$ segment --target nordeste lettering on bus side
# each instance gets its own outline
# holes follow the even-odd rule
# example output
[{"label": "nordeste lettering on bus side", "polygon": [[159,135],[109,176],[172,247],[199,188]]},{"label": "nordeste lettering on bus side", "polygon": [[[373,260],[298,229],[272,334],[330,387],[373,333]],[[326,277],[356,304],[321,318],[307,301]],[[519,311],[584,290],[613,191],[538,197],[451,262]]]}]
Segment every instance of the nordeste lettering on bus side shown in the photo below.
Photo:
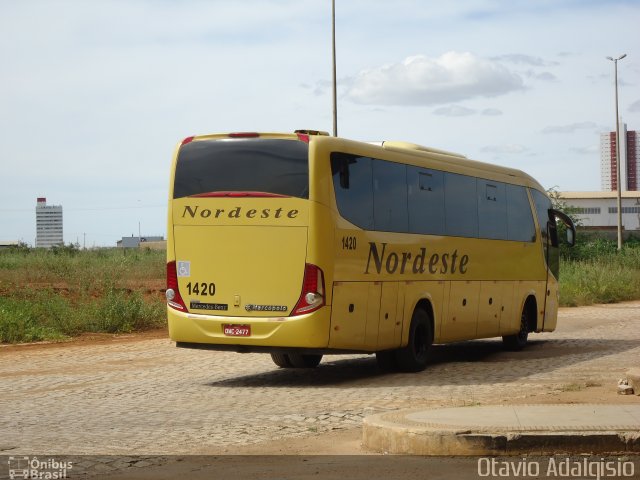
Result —
[{"label": "nordeste lettering on bus side", "polygon": [[433,275],[437,274],[458,273],[463,275],[467,273],[467,267],[469,260],[469,256],[465,254],[459,256],[457,248],[453,252],[443,253],[434,253],[429,256],[427,262],[427,252],[425,247],[420,247],[417,252],[404,251],[398,252],[392,251],[387,253],[387,243],[381,243],[382,247],[380,251],[376,242],[369,242],[369,251],[366,268],[364,273],[369,275],[372,262],[375,270],[378,274],[382,273],[383,269],[389,274],[399,273],[403,274],[407,273],[420,274],[427,272]]}]

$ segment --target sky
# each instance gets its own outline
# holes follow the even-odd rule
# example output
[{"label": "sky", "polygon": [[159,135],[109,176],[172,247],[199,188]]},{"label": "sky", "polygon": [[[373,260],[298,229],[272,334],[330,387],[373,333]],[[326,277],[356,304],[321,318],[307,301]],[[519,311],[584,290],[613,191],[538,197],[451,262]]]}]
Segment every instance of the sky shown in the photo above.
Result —
[{"label": "sky", "polygon": [[[0,0],[0,239],[35,243],[35,198],[46,197],[49,204],[64,206],[64,242],[87,246],[114,246],[122,236],[166,236],[167,198],[170,162],[176,146],[183,138],[196,134],[242,131],[290,132],[302,128],[332,131],[331,66],[331,0],[91,0]],[[547,188],[575,191],[600,190],[599,133],[615,129],[614,64],[605,57],[628,56],[618,62],[619,112],[631,131],[640,127],[640,0],[457,0],[449,2],[426,0],[336,0],[338,136],[363,141],[401,140],[461,153],[471,158],[525,170]]]}]

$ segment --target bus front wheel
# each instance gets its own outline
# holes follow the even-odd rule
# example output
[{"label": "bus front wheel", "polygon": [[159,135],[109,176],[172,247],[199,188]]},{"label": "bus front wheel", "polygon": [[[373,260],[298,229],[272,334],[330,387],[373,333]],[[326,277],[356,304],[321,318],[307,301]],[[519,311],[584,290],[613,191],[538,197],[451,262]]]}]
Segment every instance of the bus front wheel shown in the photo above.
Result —
[{"label": "bus front wheel", "polygon": [[395,355],[398,368],[403,371],[408,372],[416,372],[424,370],[429,362],[433,338],[433,330],[430,315],[424,310],[418,307],[413,314],[410,326],[408,343],[407,346],[397,350]]}]

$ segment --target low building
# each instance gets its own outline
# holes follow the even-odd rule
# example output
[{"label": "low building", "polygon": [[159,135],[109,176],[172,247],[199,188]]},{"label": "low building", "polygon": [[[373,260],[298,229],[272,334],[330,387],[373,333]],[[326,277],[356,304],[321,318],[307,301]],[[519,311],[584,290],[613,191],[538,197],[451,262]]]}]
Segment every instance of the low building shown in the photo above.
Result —
[{"label": "low building", "polygon": [[[617,191],[592,191],[590,192],[559,192],[559,198],[569,206],[574,208],[577,215],[580,219],[583,227],[588,230],[606,230],[617,231],[618,222]],[[622,224],[623,230],[640,236],[640,191],[623,191],[621,195],[622,199]]]},{"label": "low building", "polygon": [[144,247],[146,243],[150,243],[150,248],[155,248],[155,244],[158,242],[163,242],[165,237],[159,236],[150,236],[136,237],[133,236],[129,237],[122,237],[122,239],[117,242],[117,248],[135,248]]},{"label": "low building", "polygon": [[21,242],[16,240],[14,241],[0,241],[0,250],[3,249],[5,249],[13,247],[19,247],[21,243]]}]

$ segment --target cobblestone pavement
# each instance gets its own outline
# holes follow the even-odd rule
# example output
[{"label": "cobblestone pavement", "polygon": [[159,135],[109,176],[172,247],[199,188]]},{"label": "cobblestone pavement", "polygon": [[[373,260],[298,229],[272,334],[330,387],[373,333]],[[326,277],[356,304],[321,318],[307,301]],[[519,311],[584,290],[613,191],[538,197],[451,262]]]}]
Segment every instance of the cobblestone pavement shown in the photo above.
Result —
[{"label": "cobblestone pavement", "polygon": [[435,361],[426,371],[417,374],[385,373],[378,370],[373,355],[327,356],[316,370],[285,370],[275,367],[268,355],[177,349],[170,340],[156,339],[132,342],[66,346],[38,349],[0,349],[0,455],[58,454],[135,455],[218,453],[223,445],[232,454],[234,446],[254,444],[286,437],[301,437],[360,426],[362,417],[381,410],[425,406],[447,406],[494,403],[516,397],[529,397],[582,385],[615,384],[627,369],[640,364],[640,302],[561,310],[557,332],[532,335],[530,347],[519,353],[504,352],[498,339],[478,341],[435,347]]}]

